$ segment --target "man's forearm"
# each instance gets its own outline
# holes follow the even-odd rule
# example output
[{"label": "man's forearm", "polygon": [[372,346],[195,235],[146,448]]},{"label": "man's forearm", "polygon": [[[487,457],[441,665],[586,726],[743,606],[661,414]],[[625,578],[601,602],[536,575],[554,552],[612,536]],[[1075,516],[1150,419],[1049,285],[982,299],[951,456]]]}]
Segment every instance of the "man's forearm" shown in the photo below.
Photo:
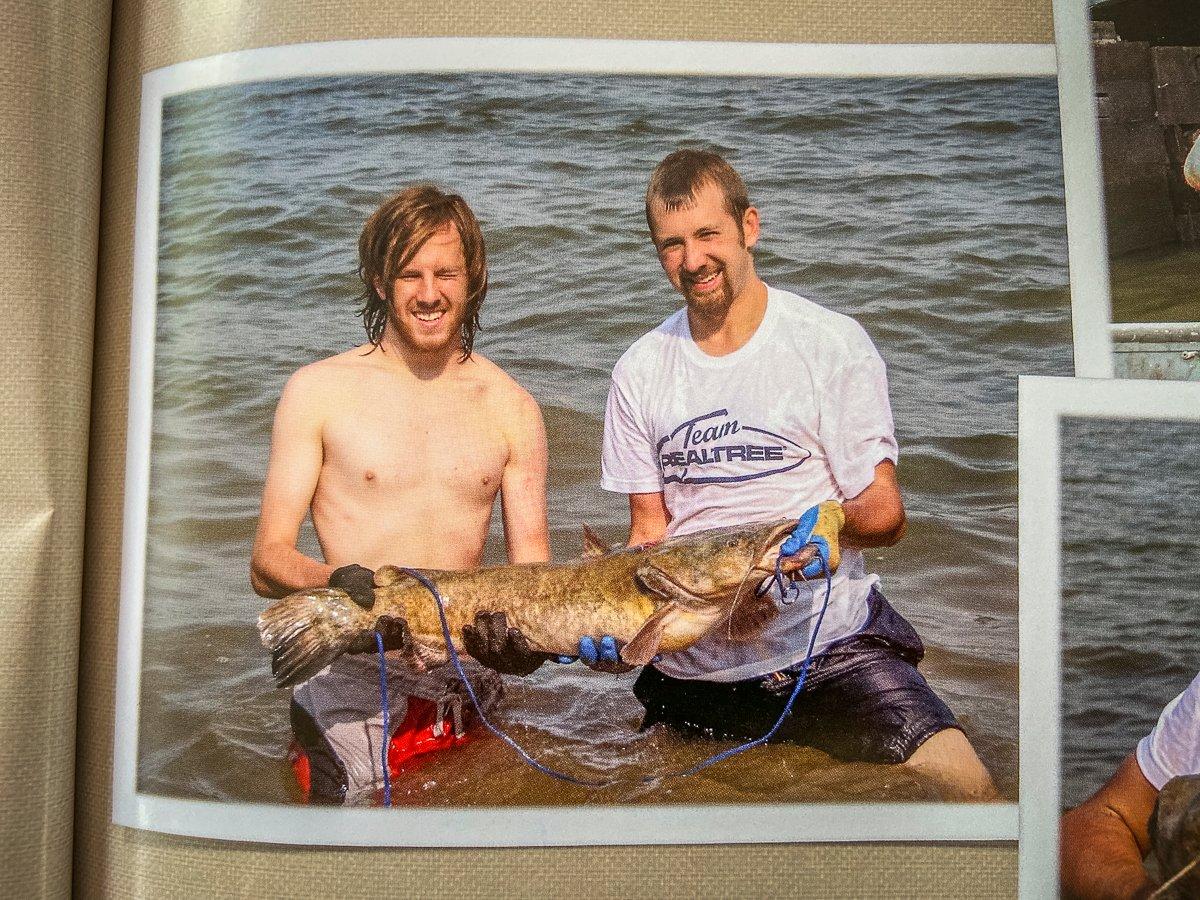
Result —
[{"label": "man's forearm", "polygon": [[895,545],[903,536],[906,530],[906,520],[903,510],[880,510],[867,504],[860,504],[857,498],[843,502],[843,511],[846,518],[840,533],[840,539],[848,545],[860,548],[883,547]]},{"label": "man's forearm", "polygon": [[906,531],[906,514],[896,481],[895,468],[889,460],[877,465],[875,481],[857,496],[843,500],[842,509],[845,519],[841,529],[840,540],[849,545],[861,548],[891,546],[898,542]]},{"label": "man's forearm", "polygon": [[1070,900],[1127,900],[1146,896],[1153,886],[1146,875],[1139,846],[1127,823],[1113,809],[1086,803],[1063,816],[1061,826],[1060,873],[1062,895]]},{"label": "man's forearm", "polygon": [[252,557],[250,579],[253,590],[261,597],[280,598],[293,592],[307,588],[327,586],[330,573],[336,568],[311,558],[292,547],[256,547]]}]

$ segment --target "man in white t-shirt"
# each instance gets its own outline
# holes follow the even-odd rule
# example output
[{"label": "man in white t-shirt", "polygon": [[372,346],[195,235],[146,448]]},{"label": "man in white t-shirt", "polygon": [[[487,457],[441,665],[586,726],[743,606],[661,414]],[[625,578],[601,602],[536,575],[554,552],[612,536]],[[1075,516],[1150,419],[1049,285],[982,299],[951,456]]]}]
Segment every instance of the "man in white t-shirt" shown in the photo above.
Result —
[{"label": "man in white t-shirt", "polygon": [[1092,797],[1063,816],[1061,826],[1060,875],[1063,896],[1091,900],[1098,898],[1137,898],[1149,896],[1155,889],[1142,863],[1150,848],[1149,821],[1159,793],[1167,782],[1178,776],[1200,774],[1200,673],[1187,688],[1166,706],[1153,729],[1123,761],[1111,779]]},{"label": "man in white t-shirt", "polygon": [[[769,287],[757,276],[751,249],[759,238],[759,217],[738,174],[718,154],[682,149],[666,157],[651,177],[646,199],[647,221],[662,267],[687,306],[633,344],[616,365],[606,411],[601,484],[629,496],[632,545],[714,527],[797,516],[813,507],[820,511],[815,532],[840,561],[816,638],[815,655],[804,689],[779,734],[780,739],[818,747],[843,760],[906,764],[928,776],[946,797],[993,797],[994,785],[954,717],[916,669],[924,648],[912,627],[887,603],[866,567],[860,548],[891,545],[902,536],[906,521],[896,479],[897,454],[884,362],[858,323],[794,294]],[[730,739],[759,738],[776,721],[793,688],[825,599],[825,581],[816,578],[778,614],[755,641],[734,641],[718,629],[688,650],[667,656],[641,671],[634,690],[646,709],[645,726],[655,723]]]}]

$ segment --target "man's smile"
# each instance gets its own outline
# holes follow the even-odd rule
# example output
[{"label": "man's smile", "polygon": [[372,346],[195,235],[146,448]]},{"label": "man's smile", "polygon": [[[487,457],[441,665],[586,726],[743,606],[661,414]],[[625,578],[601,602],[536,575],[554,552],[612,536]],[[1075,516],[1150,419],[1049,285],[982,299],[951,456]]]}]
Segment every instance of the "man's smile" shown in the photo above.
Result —
[{"label": "man's smile", "polygon": [[690,275],[685,278],[685,284],[690,287],[698,290],[702,292],[706,292],[715,288],[722,271],[720,268],[708,273],[698,273],[695,275]]}]

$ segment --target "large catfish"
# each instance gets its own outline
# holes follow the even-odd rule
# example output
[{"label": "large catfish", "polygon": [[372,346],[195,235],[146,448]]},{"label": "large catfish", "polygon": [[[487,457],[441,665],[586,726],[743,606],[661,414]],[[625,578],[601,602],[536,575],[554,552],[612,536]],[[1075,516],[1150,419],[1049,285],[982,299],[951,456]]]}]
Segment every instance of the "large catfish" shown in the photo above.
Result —
[{"label": "large catfish", "polygon": [[[505,611],[510,627],[520,628],[535,651],[566,655],[576,654],[581,636],[611,635],[624,643],[619,656],[627,664],[644,665],[657,654],[676,652],[692,645],[720,623],[734,640],[751,638],[776,613],[772,598],[755,599],[755,589],[775,568],[780,546],[798,522],[791,520],[706,530],[647,546],[606,550],[585,526],[585,557],[565,564],[521,564],[462,571],[420,570],[441,593],[452,639],[458,644],[463,624],[471,624],[479,611]],[[272,670],[280,687],[305,682],[343,653],[359,634],[373,630],[381,615],[405,619],[414,640],[409,662],[420,669],[449,658],[434,597],[418,580],[394,567],[384,566],[376,572],[375,602],[370,612],[360,607],[343,590],[328,588],[309,589],[286,596],[259,615],[258,626],[263,645],[272,652]],[[787,560],[792,570],[813,557],[811,551]]]},{"label": "large catfish", "polygon": [[1200,897],[1200,774],[1173,778],[1165,784],[1160,792],[1148,826],[1151,842],[1152,853],[1162,880],[1170,883],[1170,887],[1153,896],[1167,900]]}]

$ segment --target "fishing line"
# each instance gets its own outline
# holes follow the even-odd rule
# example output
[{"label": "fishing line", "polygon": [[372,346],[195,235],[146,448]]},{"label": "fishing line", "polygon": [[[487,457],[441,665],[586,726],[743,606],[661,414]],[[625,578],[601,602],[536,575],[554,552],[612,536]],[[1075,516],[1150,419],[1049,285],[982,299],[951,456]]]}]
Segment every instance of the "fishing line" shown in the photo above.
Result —
[{"label": "fishing line", "polygon": [[581,778],[557,771],[539,762],[504,731],[493,724],[484,712],[473,688],[463,668],[457,651],[453,643],[444,607],[444,601],[436,587],[429,579],[417,570],[401,567],[401,571],[413,577],[425,587],[434,598],[444,639],[452,662],[482,723],[496,736],[505,742],[518,753],[525,762],[542,772],[555,778],[583,786],[592,787],[606,787],[619,783],[613,779],[594,780]]},{"label": "fishing line", "polygon": [[[763,736],[712,756],[685,770],[667,773],[667,777],[682,777],[691,775],[742,752],[764,744],[776,733],[790,713],[793,705],[805,684],[812,659],[819,630],[828,607],[832,589],[832,578],[825,555],[818,552],[826,588],[824,600],[811,634],[805,657],[798,674],[792,691],[780,715],[769,731]],[[785,577],[782,572],[779,558],[776,559],[776,575],[768,581],[769,587],[777,579],[781,586]],[[789,577],[788,591],[794,590],[798,594],[797,579]],[[785,601],[781,593],[781,601],[789,604],[795,601],[796,595]],[[644,783],[653,779],[642,779]],[[800,572],[803,580],[808,581]]]},{"label": "fishing line", "polygon": [[1168,896],[1166,892],[1198,865],[1200,865],[1200,855],[1194,858],[1166,882],[1157,888],[1153,893],[1149,895],[1148,900],[1157,900],[1157,898]]},{"label": "fishing line", "polygon": [[[500,728],[492,723],[482,708],[463,666],[452,639],[442,597],[436,586],[418,570],[401,567],[401,571],[411,576],[429,591],[435,602],[443,635],[450,658],[480,720],[489,731],[507,744],[528,764],[547,775],[566,782],[592,788],[609,787],[621,782],[617,779],[587,779],[558,771],[540,762]],[[640,783],[652,783],[664,777],[683,777],[691,775],[742,752],[766,743],[779,729],[789,714],[806,681],[820,628],[829,604],[832,590],[832,577],[827,560],[817,547],[826,589],[822,606],[811,633],[806,653],[791,694],[777,720],[767,733],[756,739],[713,755],[684,770],[643,777]],[[780,585],[782,602],[793,603],[799,591],[796,577],[784,574],[777,558],[775,575],[767,582],[767,589],[776,584]],[[385,735],[387,725],[386,678],[384,674],[382,637],[376,633],[381,663],[381,689],[384,699]],[[385,740],[384,760],[385,804],[390,806],[390,784],[386,762],[386,744]]]}]

